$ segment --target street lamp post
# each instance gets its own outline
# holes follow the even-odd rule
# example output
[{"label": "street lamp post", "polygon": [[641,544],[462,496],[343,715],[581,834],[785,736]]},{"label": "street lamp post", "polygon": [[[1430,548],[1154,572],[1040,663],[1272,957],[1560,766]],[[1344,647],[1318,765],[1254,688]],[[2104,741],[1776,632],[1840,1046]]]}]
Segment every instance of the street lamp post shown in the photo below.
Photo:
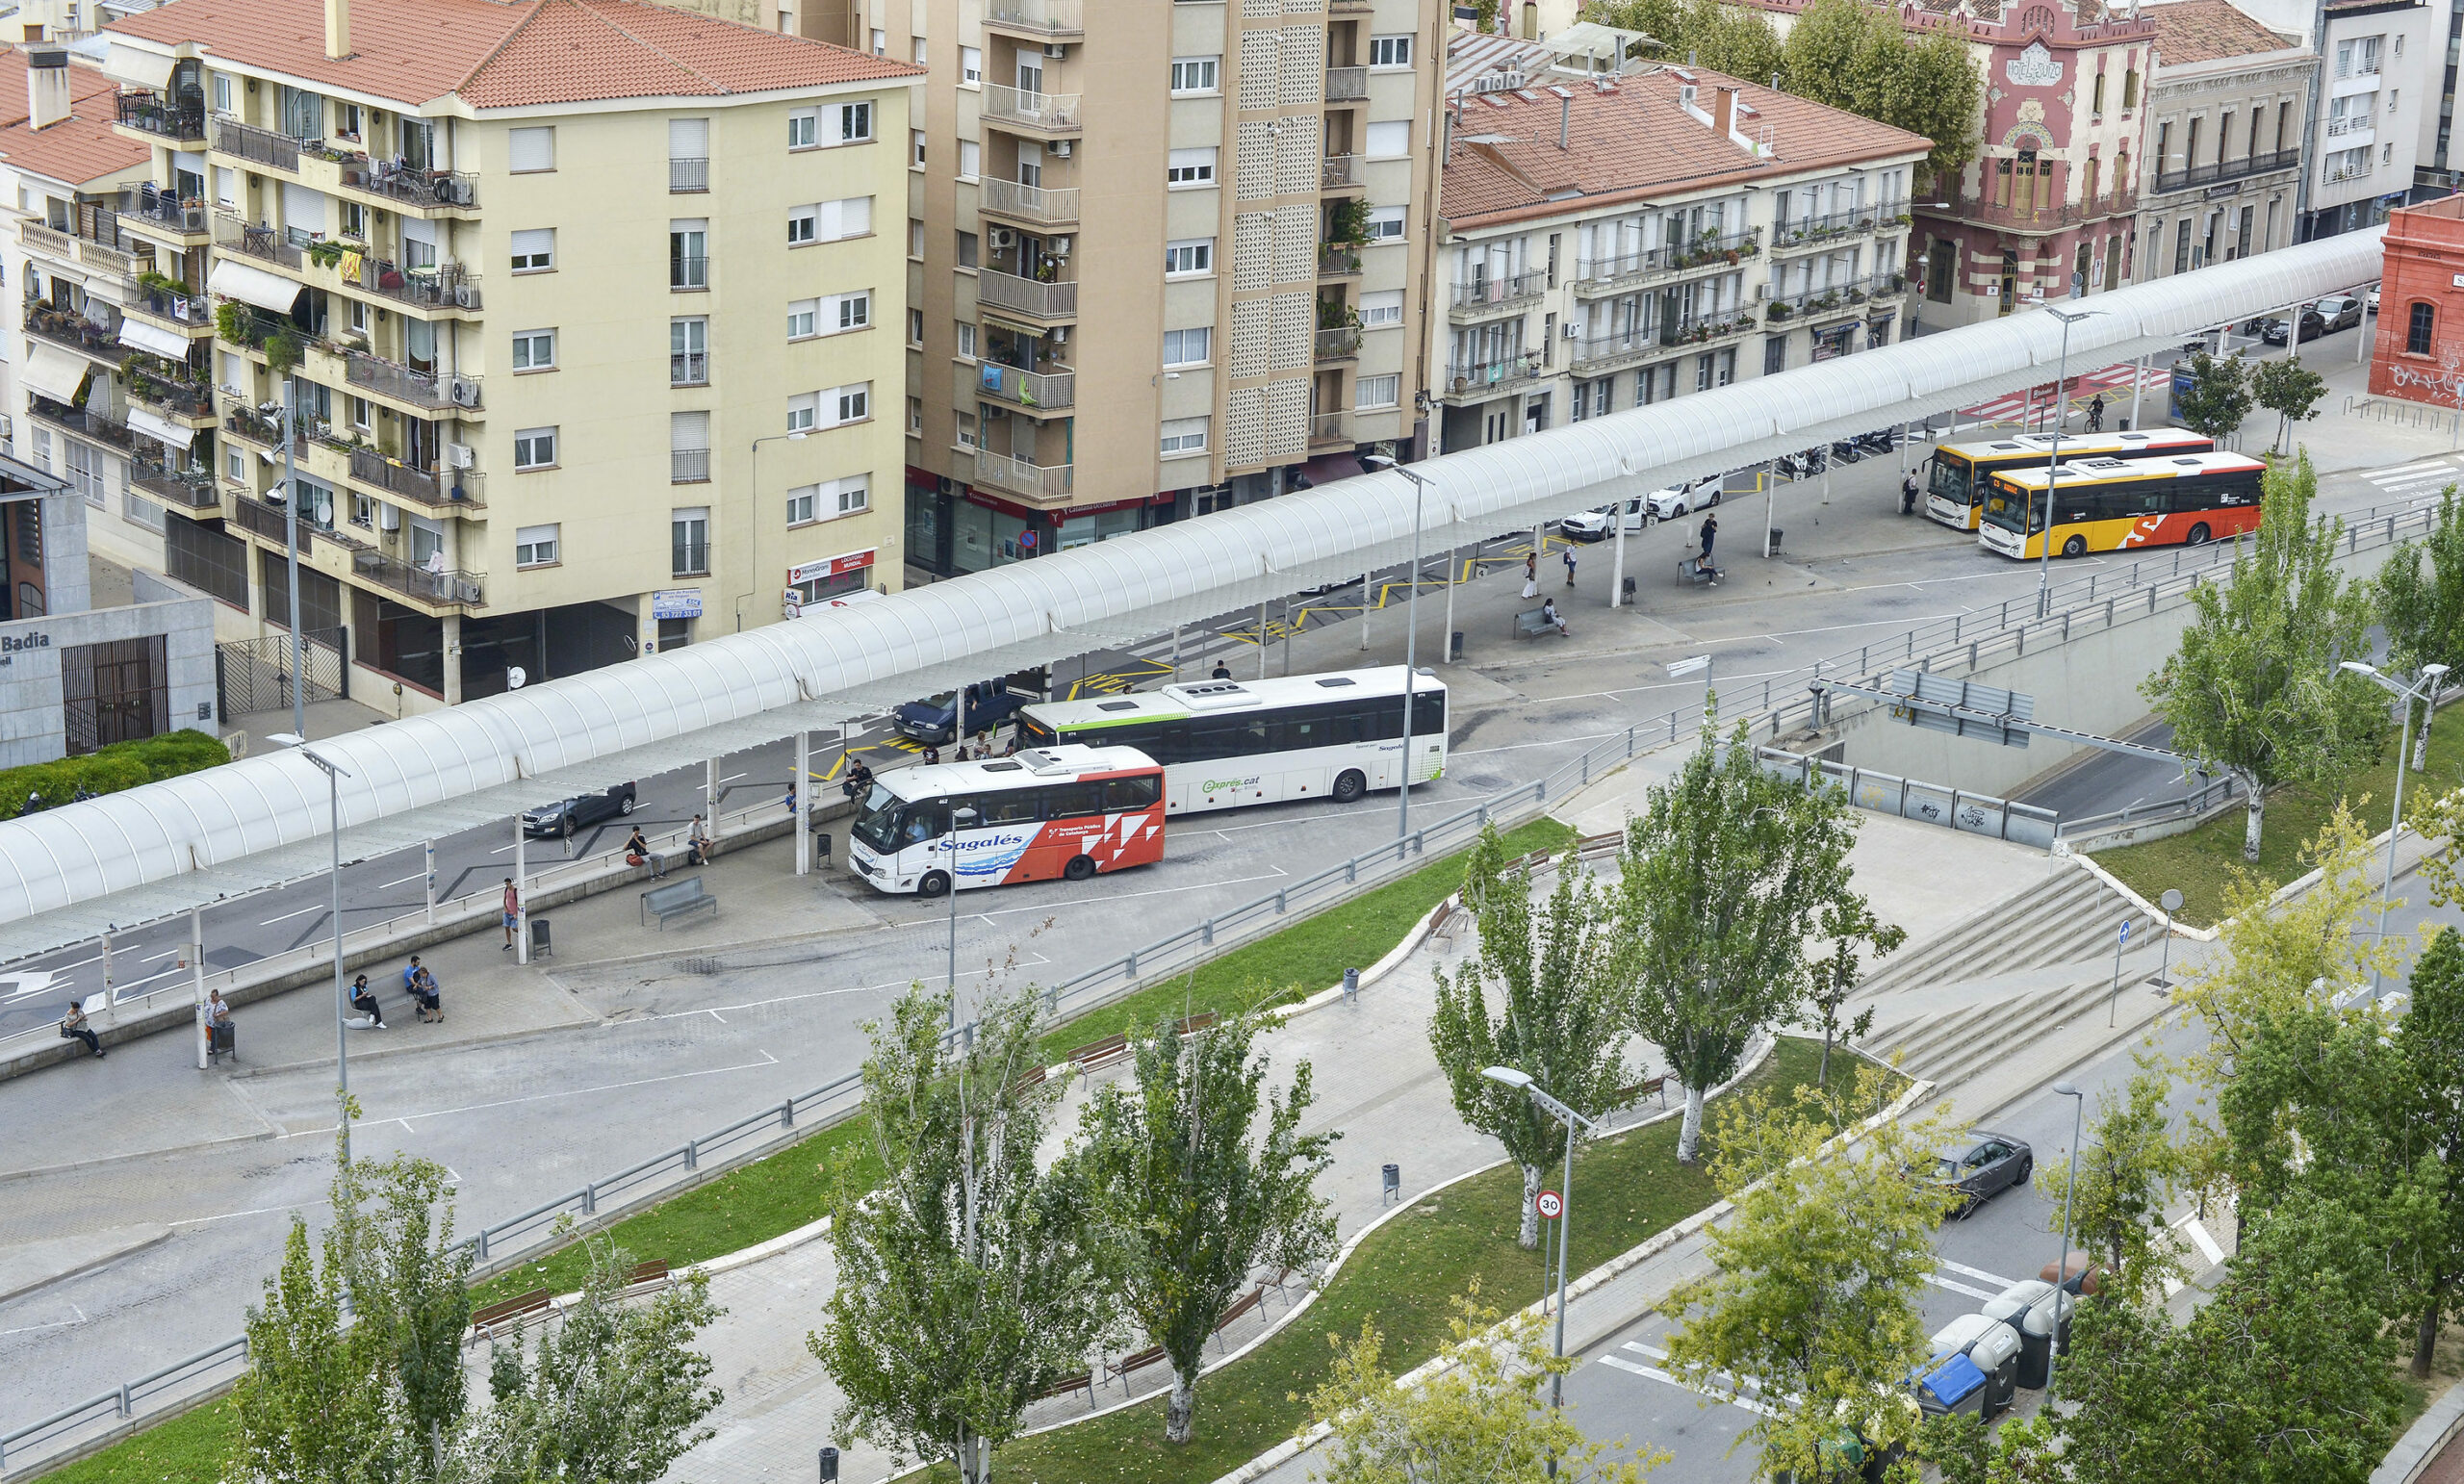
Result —
[{"label": "street lamp post", "polygon": [[951,809],[948,842],[947,882],[946,891],[950,903],[948,922],[948,982],[950,996],[949,1028],[956,1029],[956,930],[958,918],[957,900],[959,862],[958,833],[961,829],[973,824],[978,816],[973,808],[962,806]]},{"label": "street lamp post", "polygon": [[1422,521],[1428,481],[1385,454],[1363,455],[1358,462],[1367,470],[1389,470],[1410,480],[1415,490],[1412,551],[1406,607],[1406,672],[1403,697],[1402,768],[1399,792],[1399,841],[1409,834],[1409,790],[1413,780],[1413,729],[1417,683],[1416,650],[1417,628],[1417,595],[1420,577]]},{"label": "street lamp post", "polygon": [[308,748],[301,733],[281,733],[268,739],[278,746],[294,748],[327,776],[329,794],[329,835],[331,843],[330,880],[331,887],[330,910],[333,928],[333,978],[337,1037],[338,1120],[341,1159],[346,1164],[349,1158],[346,1021],[348,997],[344,979],[345,971],[339,837],[339,778],[352,775]]},{"label": "street lamp post", "polygon": [[294,719],[293,738],[304,739],[304,651],[300,599],[298,520],[299,489],[295,471],[294,380],[286,376],[282,385],[282,424],[280,433],[284,458],[284,496],[288,613],[290,635],[292,708]]},{"label": "street lamp post", "polygon": [[2053,544],[2053,518],[2056,502],[2055,474],[2065,419],[2063,389],[2066,376],[2066,359],[2070,328],[2074,322],[2103,314],[2100,310],[2066,311],[2053,307],[2040,292],[2034,306],[2057,318],[2064,326],[2053,400],[2054,422],[2047,467],[2043,540],[2040,551],[2038,618],[2046,618],[2049,607],[2049,564]]},{"label": "street lamp post", "polygon": [[[1557,1119],[1566,1127],[1566,1150],[1560,1195],[1563,1206],[1558,1216],[1558,1238],[1555,1325],[1553,1350],[1557,1359],[1564,1357],[1565,1301],[1571,1212],[1572,1157],[1578,1129],[1590,1132],[1596,1124],[1538,1087],[1528,1075],[1513,1067],[1495,1065],[1483,1069],[1484,1078],[1524,1091],[1542,1110]],[[1552,1410],[1562,1406],[1562,1370],[1552,1377]],[[1549,1467],[1550,1476],[1554,1477],[1556,1471],[1553,1456]]]},{"label": "street lamp post", "polygon": [[[2340,668],[2362,675],[2402,700],[2404,716],[2400,741],[2399,765],[2376,934],[2378,943],[2383,948],[2396,857],[2397,835],[2400,832],[2406,764],[2410,749],[2410,729],[2414,703],[2433,701],[2448,667],[2440,664],[2425,665],[2412,685],[2401,685],[2370,664],[2345,660]],[[2383,991],[2383,965],[2374,967],[2374,998]]]},{"label": "street lamp post", "polygon": [[2071,1233],[2072,1195],[2075,1191],[2078,1148],[2084,1117],[2084,1092],[2073,1084],[2065,1081],[2054,1084],[2052,1091],[2074,1100],[2074,1133],[2069,1153],[2069,1167],[2064,1201],[2064,1222],[2061,1256],[2056,1267],[2057,1294],[2055,1301],[2054,1334],[2048,1343],[2046,1392],[2048,1398],[2052,1395],[2054,1367],[2060,1335],[2060,1318],[2063,1301],[2058,1295],[2067,1281],[2066,1267]]}]

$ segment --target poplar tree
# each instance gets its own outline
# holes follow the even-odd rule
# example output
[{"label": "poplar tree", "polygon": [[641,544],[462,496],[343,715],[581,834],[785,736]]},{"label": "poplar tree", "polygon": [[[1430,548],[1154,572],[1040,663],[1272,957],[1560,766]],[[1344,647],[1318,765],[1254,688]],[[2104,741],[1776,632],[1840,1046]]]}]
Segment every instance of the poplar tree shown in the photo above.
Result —
[{"label": "poplar tree", "polygon": [[[2438,663],[2464,669],[2464,502],[2459,502],[2456,486],[2450,484],[2444,492],[2430,529],[2420,542],[2408,542],[2390,553],[2375,581],[2376,607],[2387,637],[2389,665],[2407,679],[2417,679],[2426,664]],[[2413,769],[2426,769],[2433,708],[2422,704],[2415,709]]]}]

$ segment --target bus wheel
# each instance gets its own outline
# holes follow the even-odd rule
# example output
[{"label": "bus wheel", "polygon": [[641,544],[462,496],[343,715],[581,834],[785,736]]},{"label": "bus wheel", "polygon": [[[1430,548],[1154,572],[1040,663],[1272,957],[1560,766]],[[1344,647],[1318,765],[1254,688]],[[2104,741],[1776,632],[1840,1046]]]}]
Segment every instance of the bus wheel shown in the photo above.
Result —
[{"label": "bus wheel", "polygon": [[1089,856],[1081,855],[1070,859],[1065,867],[1064,875],[1066,880],[1073,882],[1081,882],[1091,879],[1096,872],[1095,862]]},{"label": "bus wheel", "polygon": [[1347,805],[1357,801],[1366,792],[1366,780],[1364,775],[1357,770],[1346,770],[1335,780],[1329,796],[1334,802]]},{"label": "bus wheel", "polygon": [[951,890],[950,877],[945,873],[937,870],[928,872],[919,880],[916,893],[923,898],[939,898]]},{"label": "bus wheel", "polygon": [[2206,544],[2211,538],[2212,533],[2208,525],[2203,522],[2193,527],[2187,536],[2187,544],[2191,546],[2198,546]]},{"label": "bus wheel", "polygon": [[2085,554],[2087,547],[2083,536],[2073,535],[2066,540],[2062,549],[2062,554],[2066,558],[2074,558]]}]

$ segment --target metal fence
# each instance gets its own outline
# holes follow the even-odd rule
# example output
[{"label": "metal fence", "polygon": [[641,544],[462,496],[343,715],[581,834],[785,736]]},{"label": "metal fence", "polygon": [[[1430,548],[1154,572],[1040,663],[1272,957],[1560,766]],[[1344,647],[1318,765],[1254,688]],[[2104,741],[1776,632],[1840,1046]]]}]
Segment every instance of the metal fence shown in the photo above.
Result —
[{"label": "metal fence", "polygon": [[1810,788],[1818,781],[1842,787],[1851,804],[1871,811],[2048,849],[2058,832],[2056,812],[2000,798],[1762,746],[1756,755],[1763,771]]},{"label": "metal fence", "polygon": [[2056,831],[2056,838],[2074,843],[2086,837],[2187,819],[2197,819],[2228,803],[2244,797],[2237,782],[2227,776],[2212,779],[2189,794],[2170,800],[2135,804],[2114,811],[2061,820]]},{"label": "metal fence", "polygon": [[[216,663],[220,716],[225,719],[290,708],[293,696],[291,640],[288,634],[217,643]],[[301,667],[307,703],[348,698],[347,627],[304,632]]]}]

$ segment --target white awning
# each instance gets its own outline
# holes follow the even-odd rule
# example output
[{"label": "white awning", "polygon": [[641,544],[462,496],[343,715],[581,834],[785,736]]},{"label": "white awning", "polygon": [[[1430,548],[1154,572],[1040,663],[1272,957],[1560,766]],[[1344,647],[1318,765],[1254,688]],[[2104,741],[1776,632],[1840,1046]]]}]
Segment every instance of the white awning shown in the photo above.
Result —
[{"label": "white awning", "polygon": [[91,368],[85,359],[62,348],[38,342],[32,344],[31,351],[21,369],[20,378],[29,388],[62,404],[72,405]]},{"label": "white awning", "polygon": [[158,90],[167,86],[175,66],[175,59],[115,42],[110,47],[101,68],[104,72],[116,80]]},{"label": "white awning", "polygon": [[132,319],[124,319],[117,337],[120,344],[139,348],[177,363],[186,361],[190,345],[186,338],[146,322]]},{"label": "white awning", "polygon": [[240,300],[280,314],[289,314],[304,290],[302,286],[276,274],[250,267],[226,257],[217,261],[209,276],[208,289],[214,294]]},{"label": "white awning", "polygon": [[194,437],[193,430],[165,419],[141,407],[131,405],[125,415],[126,424],[134,430],[155,438],[171,447],[184,450],[189,448]]}]

